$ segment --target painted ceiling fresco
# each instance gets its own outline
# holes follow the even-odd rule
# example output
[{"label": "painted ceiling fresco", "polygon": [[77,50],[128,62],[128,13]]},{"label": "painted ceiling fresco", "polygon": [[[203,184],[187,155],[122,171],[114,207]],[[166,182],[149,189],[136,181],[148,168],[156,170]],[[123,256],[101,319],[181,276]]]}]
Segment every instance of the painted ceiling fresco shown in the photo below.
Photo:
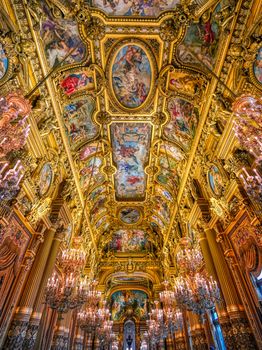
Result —
[{"label": "painted ceiling fresco", "polygon": [[102,10],[106,13],[110,15],[121,16],[152,16],[154,17],[159,15],[163,11],[171,9],[180,1],[178,0],[120,0],[91,0],[91,5],[96,7]]},{"label": "painted ceiling fresco", "polygon": [[124,252],[122,253],[131,252],[143,252],[149,247],[149,243],[147,239],[146,234],[143,230],[131,229],[120,229],[113,234],[112,239],[107,248],[109,250],[111,250],[115,252]]},{"label": "painted ceiling fresco", "polygon": [[[58,64],[65,58],[64,64],[70,64],[81,61],[85,58],[86,54],[86,49],[85,45],[81,40],[79,36],[78,26],[75,21],[58,18],[54,18],[45,3],[43,1],[44,14],[45,12],[44,18],[41,22],[41,28],[40,33],[49,67],[51,68]],[[68,55],[71,51],[71,53],[68,57]]]},{"label": "painted ceiling fresco", "polygon": [[113,321],[118,321],[124,316],[128,309],[132,309],[134,316],[142,320],[146,318],[148,313],[148,297],[146,293],[142,291],[138,290],[126,290],[122,291],[118,291],[112,294],[111,299],[111,313]]},{"label": "painted ceiling fresco", "polygon": [[149,93],[151,86],[151,68],[149,60],[143,48],[136,45],[126,45],[118,51],[113,63],[112,72],[112,79],[113,89],[117,99],[122,105],[128,108],[133,108],[138,107],[145,102]]},{"label": "painted ceiling fresco", "polygon": [[[90,229],[94,231],[95,241],[100,242],[99,237],[104,235],[111,239],[106,249],[116,252],[140,252],[148,249],[146,231],[162,237],[171,228],[174,209],[190,157],[192,146],[200,134],[202,97],[206,87],[206,72],[200,68],[203,64],[215,70],[219,49],[221,28],[220,21],[224,5],[208,1],[198,0],[192,3],[197,14],[193,21],[190,16],[183,24],[177,17],[182,8],[180,0],[85,0],[80,12],[83,17],[74,14],[76,3],[68,0],[42,1],[43,14],[36,33],[39,39],[39,57],[44,55],[43,64],[47,72],[62,62],[50,79],[54,79],[54,92],[58,109],[61,113],[59,127],[72,169],[77,190],[86,206]],[[253,67],[253,74],[258,82],[262,81],[261,74],[262,48],[257,51]],[[9,62],[4,49],[0,43],[0,81],[7,73]],[[214,194],[219,193],[219,172],[211,167],[209,177],[210,186]],[[126,297],[119,294],[116,299],[114,314],[117,320],[123,314],[122,299]],[[174,33],[169,25],[172,17],[179,24]],[[138,313],[146,312],[145,305],[141,302]],[[165,89],[159,88],[162,83]]]},{"label": "painted ceiling fresco", "polygon": [[80,99],[76,101],[66,105],[64,108],[64,123],[71,147],[74,148],[94,138],[98,133],[98,126],[93,122],[92,117],[95,107],[95,101],[89,96],[84,99]]},{"label": "painted ceiling fresco", "polygon": [[150,142],[151,140],[151,125],[147,123],[116,123],[111,126],[111,134],[113,153],[113,160],[117,167],[117,171],[115,178],[116,196],[118,200],[126,200],[130,199],[137,200],[141,200],[145,197],[146,183],[146,175],[144,169],[145,166],[148,162]]}]

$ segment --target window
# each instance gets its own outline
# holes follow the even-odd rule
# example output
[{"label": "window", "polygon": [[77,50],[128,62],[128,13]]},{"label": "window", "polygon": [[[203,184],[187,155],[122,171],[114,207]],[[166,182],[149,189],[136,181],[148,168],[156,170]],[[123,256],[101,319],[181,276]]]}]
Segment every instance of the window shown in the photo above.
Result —
[{"label": "window", "polygon": [[222,332],[221,327],[219,323],[218,317],[217,313],[215,309],[212,309],[211,312],[211,319],[213,324],[215,339],[216,337],[216,342],[219,350],[225,350],[227,349],[225,344],[224,339]]}]

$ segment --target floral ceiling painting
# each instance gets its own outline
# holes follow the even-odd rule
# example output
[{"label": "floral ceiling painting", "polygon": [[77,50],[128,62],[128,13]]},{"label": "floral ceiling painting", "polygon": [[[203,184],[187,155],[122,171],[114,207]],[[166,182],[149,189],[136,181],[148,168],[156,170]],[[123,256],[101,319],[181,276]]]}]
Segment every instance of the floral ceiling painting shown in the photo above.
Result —
[{"label": "floral ceiling painting", "polygon": [[106,13],[110,15],[121,16],[151,16],[155,17],[159,15],[163,11],[170,9],[173,9],[175,5],[179,3],[179,0],[134,0],[92,0],[91,5],[101,9]]},{"label": "floral ceiling painting", "polygon": [[124,107],[131,108],[135,108],[141,106],[146,100],[150,90],[152,73],[151,66],[147,55],[144,49],[137,45],[126,45],[120,48],[114,60],[112,70],[112,83],[114,92],[117,99]]},{"label": "floral ceiling painting", "polygon": [[145,292],[138,290],[125,290],[123,291],[118,291],[112,294],[111,299],[111,316],[113,321],[118,321],[124,316],[126,312],[131,313],[137,318],[141,320],[147,319],[148,311],[148,296]]},{"label": "floral ceiling painting", "polygon": [[111,241],[108,246],[109,251],[120,252],[143,252],[149,247],[149,243],[146,236],[145,232],[143,230],[135,229],[120,229],[114,233]]},{"label": "floral ceiling painting", "polygon": [[169,123],[165,126],[164,131],[165,137],[171,141],[178,143],[183,148],[188,151],[189,149],[195,134],[198,123],[198,113],[196,109],[193,104],[187,101],[180,98],[170,98],[167,104],[168,111],[170,115],[170,119]]},{"label": "floral ceiling painting", "polygon": [[89,141],[97,136],[98,132],[98,126],[93,122],[92,117],[95,107],[95,102],[91,97],[87,96],[85,99],[81,99],[76,101],[69,104],[64,107],[64,118],[63,118],[66,131],[72,148],[76,148],[80,145],[84,143]]},{"label": "floral ceiling painting", "polygon": [[130,199],[135,200],[141,200],[145,197],[146,183],[146,175],[144,169],[145,166],[148,162],[149,158],[149,151],[151,139],[151,125],[147,123],[115,123],[111,125],[111,136],[113,152],[113,160],[117,167],[117,172],[115,176],[115,182],[116,196],[118,200],[126,200]]},{"label": "floral ceiling painting", "polygon": [[[50,68],[52,68],[63,61],[65,58],[64,64],[69,64],[76,63],[81,61],[85,58],[86,54],[86,48],[81,40],[79,35],[77,23],[73,21],[61,18],[54,18],[50,10],[43,1],[44,5],[45,18],[41,22],[41,31],[40,31],[46,57]],[[72,53],[69,55],[70,51]]]}]

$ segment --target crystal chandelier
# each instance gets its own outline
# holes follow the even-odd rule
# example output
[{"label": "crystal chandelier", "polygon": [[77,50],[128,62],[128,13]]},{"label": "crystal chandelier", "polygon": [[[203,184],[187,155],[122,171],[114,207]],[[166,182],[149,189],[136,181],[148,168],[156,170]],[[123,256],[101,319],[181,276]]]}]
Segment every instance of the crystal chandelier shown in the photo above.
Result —
[{"label": "crystal chandelier", "polygon": [[84,268],[86,259],[86,253],[82,250],[81,249],[69,248],[70,249],[66,249],[61,252],[60,263],[64,272],[66,273],[71,272],[75,272]]},{"label": "crystal chandelier", "polygon": [[175,283],[174,288],[176,301],[181,307],[185,307],[189,311],[191,311],[204,317],[206,310],[214,308],[216,303],[220,301],[220,292],[217,284],[212,277],[213,276],[208,276],[203,273],[196,273],[195,275],[181,276],[175,279]]},{"label": "crystal chandelier", "polygon": [[24,169],[22,165],[20,160],[18,160],[13,168],[10,168],[8,162],[4,162],[0,163],[0,201],[4,200],[8,201],[14,198],[18,193],[20,188],[19,185],[22,178]]},{"label": "crystal chandelier", "polygon": [[50,308],[57,310],[58,314],[66,313],[71,309],[79,307],[85,303],[87,298],[87,290],[88,286],[86,278],[82,279],[78,277],[75,277],[73,273],[66,275],[64,274],[60,279],[55,271],[48,280],[46,291],[46,302]]},{"label": "crystal chandelier", "polygon": [[200,251],[197,247],[184,247],[178,251],[176,257],[177,265],[179,266],[179,270],[183,273],[192,273],[196,272],[200,268],[203,263],[203,257]]},{"label": "crystal chandelier", "polygon": [[80,276],[85,263],[85,253],[80,249],[71,248],[63,251],[60,256],[59,261],[62,271],[61,278],[55,271],[53,274],[48,280],[46,291],[46,302],[52,309],[56,309],[59,314],[67,313],[70,309],[77,308],[85,303],[88,297],[88,291],[89,285],[86,277],[82,278]]},{"label": "crystal chandelier", "polygon": [[236,117],[234,124],[235,133],[241,145],[246,149],[259,161],[261,160],[262,148],[262,141],[261,143],[262,133],[261,119],[262,111],[262,98],[258,98],[252,95],[248,94],[247,95],[243,95],[237,98],[232,105],[232,109]]},{"label": "crystal chandelier", "polygon": [[31,110],[30,104],[28,100],[24,98],[21,92],[13,92],[5,96],[0,98],[0,158],[5,156],[12,151],[16,151],[20,149],[24,146],[29,133],[30,127],[27,123],[27,118]]},{"label": "crystal chandelier", "polygon": [[249,197],[256,203],[262,203],[262,180],[260,175],[256,169],[253,169],[253,171],[254,175],[250,175],[244,167],[243,169],[242,169],[245,175],[241,174],[240,177],[243,183],[245,189]]},{"label": "crystal chandelier", "polygon": [[193,247],[183,247],[177,255],[177,263],[180,274],[174,281],[174,291],[176,303],[181,307],[200,315],[204,317],[206,310],[211,309],[215,307],[215,303],[220,301],[220,292],[217,283],[213,280],[212,276],[208,276],[205,271],[197,272],[203,263],[203,257],[199,248]]}]

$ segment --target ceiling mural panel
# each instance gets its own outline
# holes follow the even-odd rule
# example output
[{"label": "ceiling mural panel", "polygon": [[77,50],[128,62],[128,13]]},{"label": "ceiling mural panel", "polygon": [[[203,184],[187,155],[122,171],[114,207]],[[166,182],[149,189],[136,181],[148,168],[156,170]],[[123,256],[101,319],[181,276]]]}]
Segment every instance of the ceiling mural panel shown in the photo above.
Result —
[{"label": "ceiling mural panel", "polygon": [[85,146],[83,147],[79,153],[79,158],[80,160],[84,160],[95,154],[101,153],[102,149],[101,145],[99,145],[96,143],[92,143]]},{"label": "ceiling mural panel", "polygon": [[124,252],[122,253],[131,252],[143,252],[149,249],[149,243],[145,231],[137,229],[120,229],[113,234],[111,241],[106,249],[116,252]]},{"label": "ceiling mural panel", "polygon": [[93,113],[95,109],[95,101],[88,95],[84,100],[83,98],[66,105],[64,108],[64,112],[63,119],[67,135],[69,139],[70,146],[75,149],[87,142],[95,138],[98,134],[99,129],[97,125],[93,122],[92,117]]},{"label": "ceiling mural panel", "polygon": [[219,27],[215,15],[210,18],[205,22],[193,23],[188,27],[186,35],[184,39],[177,49],[177,55],[180,61],[184,64],[194,65],[198,65],[202,62],[210,68],[214,67],[216,53],[217,53],[219,37]]},{"label": "ceiling mural panel", "polygon": [[156,215],[152,215],[152,221],[151,223],[153,227],[157,228],[157,227],[153,225],[155,224],[161,228],[163,229],[165,225],[164,224],[162,220]]},{"label": "ceiling mural panel", "polygon": [[100,184],[102,184],[105,179],[105,177],[100,171],[100,169],[103,163],[102,159],[98,157],[91,157],[93,158],[89,158],[86,162],[81,162],[82,168],[81,166],[80,173],[80,180],[81,186],[85,193],[85,191],[89,192],[92,188],[93,186],[97,186]]},{"label": "ceiling mural panel", "polygon": [[165,186],[168,186],[172,193],[176,193],[179,183],[179,176],[177,166],[177,162],[172,158],[167,158],[165,154],[161,154],[159,157],[160,172],[157,174],[156,178],[159,183]]},{"label": "ceiling mural panel", "polygon": [[155,17],[159,15],[162,11],[172,9],[175,5],[179,3],[179,0],[167,0],[169,1],[161,0],[148,0],[150,1],[144,0],[110,0],[91,0],[91,5],[98,8],[102,10],[109,15],[120,16],[151,16]]},{"label": "ceiling mural panel", "polygon": [[94,80],[94,72],[86,70],[80,70],[82,71],[77,71],[73,73],[66,74],[60,83],[60,86],[63,92],[64,93],[69,96],[77,92],[85,91],[91,91],[95,89]]},{"label": "ceiling mural panel", "polygon": [[148,296],[145,292],[138,290],[126,290],[122,291],[118,291],[112,294],[111,299],[111,316],[113,321],[119,321],[127,313],[132,314],[136,317],[141,320],[146,319],[148,312]]},{"label": "ceiling mural panel", "polygon": [[93,202],[96,201],[99,196],[106,191],[106,187],[104,186],[100,186],[96,188],[89,194],[89,200]]},{"label": "ceiling mural panel", "polygon": [[167,103],[167,108],[170,115],[170,120],[168,124],[164,128],[164,133],[165,137],[171,141],[178,143],[182,148],[188,151],[190,148],[193,138],[194,138],[199,119],[197,110],[192,103],[189,102],[180,98],[170,98]]},{"label": "ceiling mural panel", "polygon": [[127,108],[136,108],[141,106],[146,100],[150,91],[151,87],[152,71],[149,59],[144,49],[137,45],[125,45],[118,50],[112,66],[112,84],[115,95],[120,104]]},{"label": "ceiling mural panel", "polygon": [[151,140],[151,125],[148,123],[115,123],[111,125],[111,136],[113,152],[113,160],[117,167],[117,171],[115,177],[115,182],[116,198],[119,200],[143,200],[145,196],[146,184],[146,175],[144,169],[149,160],[149,152]]},{"label": "ceiling mural panel", "polygon": [[91,221],[96,221],[96,218],[100,216],[106,210],[105,205],[107,201],[107,200],[106,196],[101,196],[94,204],[90,211],[90,215]]},{"label": "ceiling mural panel", "polygon": [[156,195],[155,198],[155,206],[154,211],[161,217],[164,222],[169,223],[170,219],[170,212],[169,207],[166,201],[160,196]]},{"label": "ceiling mural panel", "polygon": [[[40,32],[46,57],[50,68],[54,67],[64,59],[65,60],[63,64],[71,64],[79,62],[83,60],[86,56],[87,52],[85,44],[81,41],[78,30],[78,26],[76,22],[71,20],[59,18],[54,18],[51,13],[50,9],[44,4],[44,10],[45,16],[41,23],[41,28]],[[71,50],[71,54],[66,59],[65,58],[70,52]]]},{"label": "ceiling mural panel", "polygon": [[156,186],[156,194],[160,194],[161,196],[169,201],[172,201],[173,198],[169,191],[168,191],[161,186],[157,185]]},{"label": "ceiling mural panel", "polygon": [[160,151],[165,154],[167,153],[167,154],[173,158],[178,162],[184,160],[185,158],[185,154],[183,150],[177,146],[171,143],[165,142],[163,142],[160,147]]},{"label": "ceiling mural panel", "polygon": [[141,213],[139,209],[130,207],[126,207],[128,208],[124,208],[119,211],[119,218],[123,223],[131,225],[139,222],[141,218]]}]

